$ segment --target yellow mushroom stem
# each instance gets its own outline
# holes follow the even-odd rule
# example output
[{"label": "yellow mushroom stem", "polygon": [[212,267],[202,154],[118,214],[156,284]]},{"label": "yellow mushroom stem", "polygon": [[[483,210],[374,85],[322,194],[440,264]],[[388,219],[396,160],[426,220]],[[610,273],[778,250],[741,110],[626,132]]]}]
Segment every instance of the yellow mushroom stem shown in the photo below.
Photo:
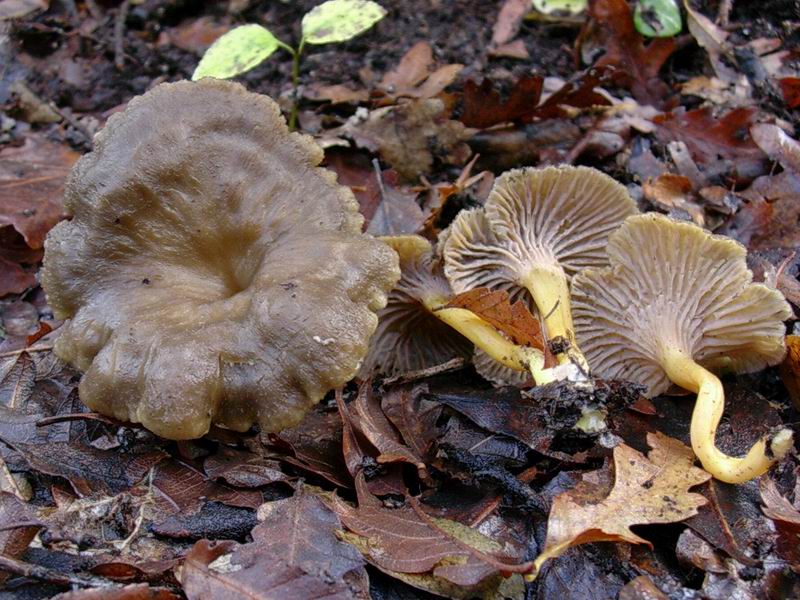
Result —
[{"label": "yellow mushroom stem", "polygon": [[693,450],[705,469],[717,479],[729,483],[740,483],[745,482],[766,472],[775,461],[783,458],[793,445],[793,435],[790,429],[782,429],[770,439],[766,436],[753,445],[745,457],[732,457],[719,450],[715,445],[716,431],[724,410],[724,390],[718,377],[697,363],[683,351],[676,349],[668,349],[662,354],[661,364],[670,380],[681,387],[696,393],[697,397],[691,420],[690,435]]},{"label": "yellow mushroom stem", "polygon": [[578,347],[576,341],[572,316],[569,285],[566,274],[559,265],[537,267],[531,270],[522,283],[532,296],[537,308],[543,319],[547,335],[550,340],[560,337],[565,339],[570,344],[566,352],[557,354],[557,358],[560,364],[572,363],[578,366],[583,373],[588,375],[589,371],[588,362]]},{"label": "yellow mushroom stem", "polygon": [[434,300],[428,300],[423,304],[432,314],[467,338],[476,346],[488,354],[491,358],[512,369],[519,371],[530,371],[535,383],[541,385],[555,380],[552,371],[544,368],[544,356],[543,352],[535,348],[517,345],[503,336],[489,323],[474,313],[466,309],[445,307],[445,302]]}]

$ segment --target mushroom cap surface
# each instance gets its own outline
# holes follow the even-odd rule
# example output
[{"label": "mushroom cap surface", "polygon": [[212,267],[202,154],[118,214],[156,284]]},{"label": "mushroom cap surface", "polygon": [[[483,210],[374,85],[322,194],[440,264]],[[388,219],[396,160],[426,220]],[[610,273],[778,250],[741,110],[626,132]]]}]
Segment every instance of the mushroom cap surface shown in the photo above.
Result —
[{"label": "mushroom cap surface", "polygon": [[444,245],[445,273],[457,293],[484,286],[493,289],[506,289],[511,293],[518,292],[533,267],[562,268],[568,277],[585,268],[605,266],[607,262],[605,247],[609,234],[629,216],[638,212],[625,187],[596,169],[579,166],[561,166],[541,168],[526,168],[507,171],[497,179],[484,207],[460,213],[451,226]]},{"label": "mushroom cap surface", "polygon": [[56,318],[67,319],[54,348],[59,356],[85,372],[78,392],[90,408],[122,420],[139,422],[157,434],[176,440],[203,436],[212,423],[244,431],[256,420],[266,432],[293,426],[327,391],[352,379],[365,352],[387,294],[399,276],[396,254],[388,247],[361,232],[362,219],[350,189],[336,184],[335,175],[318,167],[323,152],[309,137],[289,132],[276,104],[266,96],[250,93],[238,84],[206,78],[202,81],[164,84],[133,100],[95,137],[95,150],[78,161],[66,184],[65,207],[73,218],[56,226],[48,236],[41,279]]},{"label": "mushroom cap surface", "polygon": [[427,368],[443,363],[455,357],[468,357],[472,351],[471,342],[432,314],[425,306],[426,301],[434,305],[445,304],[452,296],[451,288],[442,270],[442,264],[429,241],[419,235],[399,235],[378,238],[397,252],[400,260],[401,276],[396,286],[389,294],[386,306],[378,312],[378,326],[370,342],[370,349],[359,373],[362,377],[368,377],[377,371],[389,375],[394,375]]},{"label": "mushroom cap surface", "polygon": [[476,348],[472,357],[472,363],[477,373],[490,382],[497,386],[503,386],[510,385],[520,387],[534,384],[530,371],[518,371],[505,366],[494,359],[481,349]]},{"label": "mushroom cap surface", "polygon": [[578,341],[593,370],[602,377],[625,379],[647,385],[650,397],[664,392],[672,385],[658,359],[667,347],[683,351],[704,367],[714,369],[721,359],[727,359],[725,366],[736,372],[753,372],[782,361],[785,351],[783,322],[791,316],[791,309],[781,293],[762,284],[754,283],[746,264],[746,249],[735,240],[709,233],[694,224],[675,221],[656,212],[629,217],[609,239],[608,250],[610,266],[603,269],[589,269],[577,275],[572,282],[573,313]]}]

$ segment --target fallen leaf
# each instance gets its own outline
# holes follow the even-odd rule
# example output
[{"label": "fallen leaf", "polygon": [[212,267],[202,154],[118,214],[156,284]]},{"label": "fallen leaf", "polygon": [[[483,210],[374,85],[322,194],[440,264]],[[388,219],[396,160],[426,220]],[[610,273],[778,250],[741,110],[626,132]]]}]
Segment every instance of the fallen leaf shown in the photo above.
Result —
[{"label": "fallen leaf", "polygon": [[188,513],[178,512],[149,525],[148,529],[159,536],[182,540],[219,539],[245,539],[257,523],[256,513],[254,509],[227,505],[216,501],[206,501],[198,511]]},{"label": "fallen leaf", "polygon": [[180,600],[180,596],[165,588],[151,587],[145,583],[138,583],[120,587],[106,588],[84,589],[67,592],[53,596],[51,600]]},{"label": "fallen leaf", "polygon": [[397,67],[386,73],[376,88],[393,101],[403,97],[408,98],[427,99],[432,98],[443,92],[445,88],[453,82],[463,68],[462,64],[452,64],[433,69],[434,62],[432,48],[427,42],[422,41],[415,43],[401,59]]},{"label": "fallen leaf", "polygon": [[317,101],[328,101],[334,104],[350,103],[355,104],[366,102],[369,98],[369,94],[367,90],[363,89],[353,89],[343,84],[327,85],[322,85],[314,83],[306,87],[303,92],[304,97]]},{"label": "fallen leaf", "polygon": [[663,64],[675,50],[674,38],[655,38],[645,45],[645,38],[636,30],[631,9],[625,0],[596,0],[589,3],[590,22],[580,34],[584,44],[590,32],[596,37],[596,46],[604,49],[604,53],[594,65],[598,67],[609,65],[617,68],[613,76],[618,84],[630,90],[638,101],[655,105],[662,105],[670,89],[658,76]]},{"label": "fallen leaf", "polygon": [[688,490],[712,477],[701,469],[694,467],[694,455],[690,449],[678,441],[659,433],[648,433],[647,440],[652,449],[647,457],[623,443],[614,448],[614,485],[606,497],[597,497],[604,487],[596,484],[598,472],[587,474],[577,488],[555,497],[548,521],[547,539],[544,550],[536,559],[535,564],[537,571],[545,561],[557,557],[570,547],[590,542],[609,541],[650,544],[629,528],[635,525],[678,522],[691,517],[707,501],[700,495]]},{"label": "fallen leaf", "polygon": [[0,3],[0,21],[23,18],[36,11],[42,11],[48,9],[49,5],[49,0],[2,0]]},{"label": "fallen leaf", "polygon": [[74,442],[40,444],[14,443],[6,442],[27,461],[34,470],[53,476],[63,477],[71,484],[76,493],[82,496],[87,496],[97,493],[113,495],[129,489],[144,477],[151,468],[165,458],[166,454],[159,449],[139,455],[100,450]]},{"label": "fallen leaf", "polygon": [[685,143],[698,166],[702,168],[707,179],[726,176],[739,180],[750,180],[766,171],[768,165],[764,153],[754,142],[749,131],[758,114],[754,108],[738,108],[719,116],[715,115],[709,107],[688,111],[681,109],[655,117],[654,121],[657,125],[656,138],[663,143],[680,141]]},{"label": "fallen leaf", "polygon": [[[431,577],[441,582],[442,589],[462,587],[464,595],[451,597],[485,597],[476,590],[496,588],[504,579],[495,564],[485,558],[490,555],[495,561],[508,560],[500,545],[475,530],[453,521],[431,517],[423,518],[412,507],[387,508],[367,490],[362,473],[356,479],[359,505],[356,509],[337,497],[333,497],[333,508],[350,534],[341,535],[343,539],[356,546],[370,563],[392,576],[424,589],[432,589],[422,585],[434,585]],[[411,577],[428,575],[427,581]],[[519,575],[515,575],[518,586],[521,582]]]},{"label": "fallen leaf", "polygon": [[693,196],[693,185],[687,177],[670,173],[660,174],[655,180],[647,180],[643,183],[642,190],[645,198],[659,207],[669,212],[673,210],[684,211],[689,214],[694,222],[701,226],[705,226],[705,213],[702,207],[695,200]]},{"label": "fallen leaf", "polygon": [[205,500],[214,500],[233,506],[255,509],[262,503],[262,494],[253,490],[238,490],[212,481],[199,471],[184,463],[171,459],[156,466],[152,484],[157,503],[161,509],[170,514],[178,513],[187,514],[197,511]]},{"label": "fallen leaf", "polygon": [[503,46],[512,40],[518,33],[524,16],[531,10],[531,4],[530,0],[505,0],[501,8],[493,28],[491,43],[495,47]]},{"label": "fallen leaf", "polygon": [[454,296],[444,308],[463,308],[476,314],[510,338],[515,344],[533,347],[544,351],[546,347],[540,322],[533,315],[523,301],[517,301],[512,304],[508,292],[503,290],[492,291],[488,288],[477,288]]},{"label": "fallen leaf", "polygon": [[432,449],[441,432],[438,423],[442,408],[441,404],[427,400],[428,385],[406,385],[393,387],[384,394],[381,400],[381,407],[384,413],[399,431],[406,445],[411,448],[415,455],[422,457],[424,461],[432,458]]},{"label": "fallen leaf", "polygon": [[158,38],[157,46],[170,44],[189,52],[201,55],[221,36],[231,29],[231,25],[227,21],[219,22],[209,16],[204,16],[196,19],[185,21],[175,27],[165,29]]},{"label": "fallen leaf", "polygon": [[800,511],[789,502],[787,498],[781,495],[774,481],[768,477],[761,477],[760,490],[764,514],[773,521],[777,532],[776,552],[781,559],[785,560],[796,573],[800,573]]},{"label": "fallen leaf", "polygon": [[[0,555],[16,558],[20,558],[36,535],[40,528],[37,524],[33,513],[27,505],[11,493],[0,491]],[[0,569],[0,586],[8,578],[8,574]]]},{"label": "fallen leaf", "polygon": [[277,482],[287,481],[291,478],[281,471],[278,461],[268,460],[263,458],[254,453],[225,447],[221,447],[215,454],[207,458],[204,463],[204,471],[210,479],[221,479],[233,486],[247,488],[255,488]]},{"label": "fallen leaf", "polygon": [[795,406],[800,410],[800,336],[796,335],[790,335],[786,337],[787,354],[783,362],[780,366],[780,372],[781,378]]},{"label": "fallen leaf", "polygon": [[697,42],[708,54],[709,59],[718,78],[725,83],[736,86],[736,93],[747,98],[750,94],[750,86],[746,76],[730,66],[731,63],[735,64],[733,48],[727,40],[728,33],[719,27],[707,17],[692,7],[688,0],[684,0],[684,5],[687,15],[687,28]]},{"label": "fallen leaf", "polygon": [[784,169],[792,171],[800,176],[800,144],[779,127],[773,124],[762,123],[754,125],[750,128],[750,133],[754,142],[773,160],[778,161]]},{"label": "fallen leaf", "polygon": [[399,105],[381,108],[371,111],[365,120],[351,119],[343,127],[342,132],[353,139],[358,145],[380,153],[382,158],[405,179],[413,180],[422,174],[429,173],[436,158],[448,164],[464,164],[471,153],[465,141],[470,136],[462,123],[447,118],[445,104],[438,98],[412,100]]},{"label": "fallen leaf", "polygon": [[54,143],[46,139],[43,134],[28,134],[22,147],[6,147],[0,151],[0,225],[11,225],[23,235],[28,246],[35,249],[41,248],[45,237],[50,228],[63,218],[62,196],[64,184],[67,174],[79,155],[63,144]]},{"label": "fallen leaf", "polygon": [[796,77],[784,77],[779,80],[779,83],[781,91],[788,107],[793,109],[800,106],[800,78]]},{"label": "fallen leaf", "polygon": [[425,220],[425,216],[416,199],[417,194],[401,187],[398,180],[398,173],[392,170],[375,173],[375,179],[377,191],[377,203],[366,230],[370,234],[375,236],[408,234],[415,233],[421,228]]},{"label": "fallen leaf", "polygon": [[294,497],[265,504],[258,510],[264,521],[252,530],[252,543],[241,545],[231,542],[214,543],[204,540],[197,542],[187,555],[179,577],[188,599],[269,599],[284,598],[340,600],[369,599],[368,582],[363,559],[355,549],[337,539],[335,533],[341,526],[339,518],[317,497],[301,485]]}]

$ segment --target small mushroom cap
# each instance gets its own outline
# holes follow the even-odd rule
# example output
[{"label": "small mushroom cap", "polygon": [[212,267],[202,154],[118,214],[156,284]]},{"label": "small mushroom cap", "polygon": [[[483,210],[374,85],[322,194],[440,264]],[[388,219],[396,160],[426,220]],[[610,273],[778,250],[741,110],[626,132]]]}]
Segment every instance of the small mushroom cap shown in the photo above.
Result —
[{"label": "small mushroom cap", "polygon": [[705,367],[712,369],[724,358],[727,367],[737,372],[752,372],[782,361],[785,351],[783,322],[791,316],[791,309],[781,293],[762,284],[752,283],[752,273],[746,268],[746,249],[735,240],[711,234],[693,224],[675,221],[656,212],[628,218],[620,229],[611,235],[608,247],[610,266],[604,269],[589,269],[577,275],[572,282],[573,310],[578,341],[593,370],[602,377],[626,379],[646,385],[651,396],[665,392],[671,384],[659,361],[666,347],[681,350]]},{"label": "small mushroom cap", "polygon": [[490,382],[498,386],[503,386],[510,385],[520,387],[534,384],[530,371],[518,371],[505,366],[497,361],[480,349],[476,348],[473,355],[472,360],[473,365],[478,374]]},{"label": "small mushroom cap", "polygon": [[203,435],[212,423],[243,431],[257,420],[265,431],[275,431],[299,423],[306,411],[330,389],[346,383],[355,373],[378,321],[375,312],[385,305],[386,295],[399,276],[396,254],[387,246],[360,232],[362,221],[350,189],[335,184],[335,175],[318,167],[323,153],[308,136],[290,134],[275,102],[233,83],[209,79],[160,85],[130,102],[124,112],[113,116],[95,139],[95,150],[78,161],[67,182],[64,205],[74,218],[55,227],[47,238],[42,281],[56,317],[67,320],[56,343],[56,354],[85,372],[78,392],[90,408],[123,420],[138,422],[165,438],[186,439]]},{"label": "small mushroom cap", "polygon": [[450,286],[442,271],[442,266],[429,241],[418,235],[383,236],[379,238],[398,253],[400,259],[401,279],[389,294],[386,307],[378,312],[379,324],[370,342],[370,349],[359,373],[362,377],[368,377],[376,371],[391,375],[428,368],[445,362],[456,357],[469,357],[473,345],[459,333],[430,313],[424,304],[440,305],[446,303],[452,295]]},{"label": "small mushroom cap", "polygon": [[638,212],[635,204],[623,186],[598,170],[586,167],[562,166],[539,169],[527,168],[508,171],[497,179],[483,209],[462,212],[450,227],[444,250],[446,275],[457,293],[484,286],[494,289],[518,290],[533,267],[561,267],[569,277],[585,268],[607,265],[605,247],[609,234],[629,216]]}]

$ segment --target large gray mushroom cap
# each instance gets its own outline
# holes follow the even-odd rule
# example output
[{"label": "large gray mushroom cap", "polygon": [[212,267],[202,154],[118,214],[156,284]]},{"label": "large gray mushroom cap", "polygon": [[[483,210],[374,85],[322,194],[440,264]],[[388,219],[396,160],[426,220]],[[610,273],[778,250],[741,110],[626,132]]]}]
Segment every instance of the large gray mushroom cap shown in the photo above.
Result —
[{"label": "large gray mushroom cap", "polygon": [[791,316],[791,309],[781,293],[762,284],[752,283],[752,274],[746,266],[746,249],[730,238],[710,234],[694,224],[677,222],[655,212],[628,218],[620,229],[610,236],[608,247],[609,268],[583,271],[572,280],[573,310],[578,341],[595,373],[603,377],[625,379],[645,384],[651,397],[665,392],[671,384],[659,360],[667,348],[680,350],[705,367],[712,369],[721,364],[736,372],[753,372],[782,361],[785,351],[783,322]]},{"label": "large gray mushroom cap", "polygon": [[396,254],[387,246],[360,232],[362,221],[350,189],[337,185],[333,174],[318,167],[323,153],[309,137],[289,132],[275,102],[233,83],[210,79],[162,85],[131,101],[124,112],[113,116],[95,139],[95,151],[80,159],[67,181],[65,207],[74,217],[50,231],[41,279],[56,317],[67,320],[56,344],[56,354],[85,372],[79,388],[81,399],[92,409],[125,420],[140,422],[157,434],[177,440],[202,436],[212,423],[243,431],[256,421],[268,432],[294,425],[327,391],[348,381],[355,373],[378,321],[375,312],[385,305],[386,295],[399,276]]}]

